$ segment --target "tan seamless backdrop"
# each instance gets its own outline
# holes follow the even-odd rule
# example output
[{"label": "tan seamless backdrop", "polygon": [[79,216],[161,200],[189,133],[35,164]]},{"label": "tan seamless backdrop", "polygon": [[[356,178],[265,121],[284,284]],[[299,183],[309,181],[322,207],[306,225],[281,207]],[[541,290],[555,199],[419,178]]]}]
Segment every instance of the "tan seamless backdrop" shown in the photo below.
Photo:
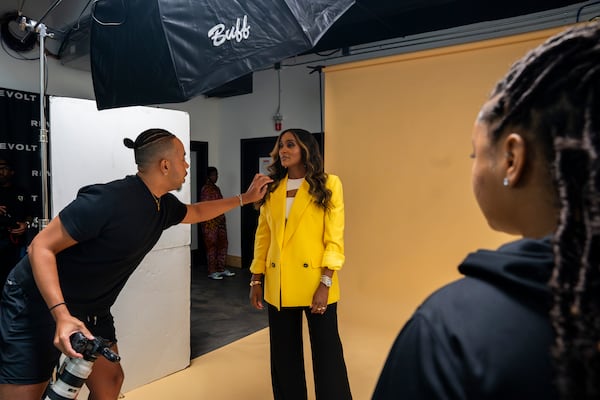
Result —
[{"label": "tan seamless backdrop", "polygon": [[[459,277],[456,267],[469,251],[479,248],[492,248],[516,238],[492,231],[481,214],[471,191],[471,130],[475,117],[494,85],[506,72],[513,62],[561,28],[526,34],[330,67],[325,70],[325,148],[326,170],[340,176],[343,182],[346,208],[346,264],[341,275],[342,292],[340,306],[341,330],[348,332],[355,323],[370,327],[382,341],[365,340],[364,347],[373,350],[373,345],[389,347],[397,332],[416,307],[436,288]],[[374,363],[383,361],[383,355],[373,351]]]}]

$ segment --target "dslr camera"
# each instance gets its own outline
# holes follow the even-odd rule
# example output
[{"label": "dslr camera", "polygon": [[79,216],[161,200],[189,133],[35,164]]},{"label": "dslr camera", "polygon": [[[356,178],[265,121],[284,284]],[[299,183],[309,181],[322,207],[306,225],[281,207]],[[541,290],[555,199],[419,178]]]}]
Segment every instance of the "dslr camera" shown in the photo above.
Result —
[{"label": "dslr camera", "polygon": [[76,352],[82,354],[83,358],[67,358],[60,366],[56,374],[56,379],[53,383],[49,385],[42,399],[45,400],[53,400],[76,399],[81,388],[91,373],[93,365],[100,354],[111,362],[116,362],[120,361],[120,356],[111,350],[107,341],[100,337],[96,337],[92,340],[88,339],[81,332],[77,332],[70,336],[71,345]]}]

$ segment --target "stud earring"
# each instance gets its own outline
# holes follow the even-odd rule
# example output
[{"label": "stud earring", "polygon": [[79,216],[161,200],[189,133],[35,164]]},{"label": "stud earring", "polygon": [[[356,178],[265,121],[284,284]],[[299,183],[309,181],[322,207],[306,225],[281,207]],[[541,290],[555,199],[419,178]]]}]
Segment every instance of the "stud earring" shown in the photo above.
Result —
[{"label": "stud earring", "polygon": [[503,186],[508,187],[509,185],[509,180],[506,176],[503,180]]}]

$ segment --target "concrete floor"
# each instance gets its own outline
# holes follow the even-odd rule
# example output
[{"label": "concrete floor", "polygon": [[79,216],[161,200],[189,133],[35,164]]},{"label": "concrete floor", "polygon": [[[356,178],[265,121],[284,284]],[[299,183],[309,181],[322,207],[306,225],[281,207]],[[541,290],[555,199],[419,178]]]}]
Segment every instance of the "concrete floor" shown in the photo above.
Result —
[{"label": "concrete floor", "polygon": [[196,265],[192,267],[191,292],[191,359],[195,358],[233,342],[268,326],[267,313],[253,308],[248,300],[250,275],[249,269],[229,268],[237,274],[232,277],[226,277],[222,280],[212,280],[208,278],[206,266],[202,265]]}]

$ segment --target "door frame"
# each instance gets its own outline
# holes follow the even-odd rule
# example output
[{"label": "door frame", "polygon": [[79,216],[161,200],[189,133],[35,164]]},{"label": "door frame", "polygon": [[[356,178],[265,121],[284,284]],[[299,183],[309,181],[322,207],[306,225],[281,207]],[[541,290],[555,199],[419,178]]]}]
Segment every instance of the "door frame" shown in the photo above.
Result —
[{"label": "door frame", "polygon": [[[208,166],[208,142],[202,141],[196,141],[190,140],[190,176],[195,177],[191,191],[191,202],[198,202],[200,198],[200,192],[202,187],[206,181],[207,177],[206,173]],[[190,249],[191,263],[192,267],[196,265],[206,265],[206,252],[200,228],[200,224],[191,224],[191,241]],[[193,241],[195,235],[197,247],[193,248],[194,243]]]}]

